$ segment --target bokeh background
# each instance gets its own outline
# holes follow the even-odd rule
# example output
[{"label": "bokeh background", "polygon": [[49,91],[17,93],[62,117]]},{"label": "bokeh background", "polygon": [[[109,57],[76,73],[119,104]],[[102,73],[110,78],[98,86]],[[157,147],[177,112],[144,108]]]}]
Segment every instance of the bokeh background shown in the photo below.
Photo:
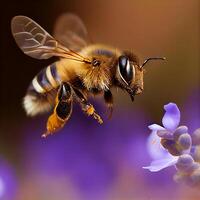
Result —
[{"label": "bokeh background", "polygon": [[[134,200],[169,199],[195,200],[200,198],[200,190],[177,184],[173,182],[174,167],[158,173],[151,173],[142,169],[142,166],[148,165],[151,160],[146,149],[146,140],[150,132],[147,127],[151,123],[160,123],[163,112],[163,105],[169,102],[176,102],[182,113],[181,123],[188,125],[191,131],[200,126],[200,4],[199,0],[173,0],[169,1],[131,0],[83,0],[44,0],[40,1],[32,0],[9,0],[3,2],[1,6],[0,19],[1,26],[0,37],[0,65],[1,69],[0,76],[0,103],[1,107],[0,124],[0,199],[5,200],[68,200]],[[114,90],[115,108],[112,120],[106,120],[105,109],[102,99],[98,98],[94,103],[99,111],[103,115],[105,122],[101,127],[92,119],[88,118],[82,114],[79,107],[75,106],[73,115],[67,126],[59,133],[44,140],[40,136],[44,129],[48,115],[39,116],[33,119],[27,118],[21,104],[23,97],[30,82],[37,72],[54,60],[38,61],[24,55],[16,45],[10,31],[10,21],[14,15],[25,15],[35,20],[48,31],[52,33],[54,23],[57,17],[64,12],[74,12],[82,18],[86,25],[93,41],[109,44],[122,49],[131,49],[140,56],[141,61],[150,56],[167,56],[167,62],[153,62],[148,64],[147,71],[145,75],[145,88],[144,93],[136,98],[134,104],[124,92]]]}]

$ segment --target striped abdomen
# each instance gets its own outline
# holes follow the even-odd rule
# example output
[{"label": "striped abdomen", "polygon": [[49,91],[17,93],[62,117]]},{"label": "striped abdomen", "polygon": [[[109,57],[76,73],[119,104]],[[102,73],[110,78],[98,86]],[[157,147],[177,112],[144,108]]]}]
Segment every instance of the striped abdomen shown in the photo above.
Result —
[{"label": "striped abdomen", "polygon": [[55,100],[56,91],[61,81],[57,70],[56,63],[54,63],[43,69],[35,76],[30,85],[24,98],[23,104],[27,114],[33,116],[39,113],[42,113],[50,110]]}]

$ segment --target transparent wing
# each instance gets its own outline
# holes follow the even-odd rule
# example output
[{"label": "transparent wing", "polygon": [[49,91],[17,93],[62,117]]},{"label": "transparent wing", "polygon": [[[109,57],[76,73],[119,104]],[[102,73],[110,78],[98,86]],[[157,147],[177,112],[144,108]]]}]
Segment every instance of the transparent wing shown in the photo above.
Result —
[{"label": "transparent wing", "polygon": [[54,37],[63,45],[73,50],[77,51],[86,46],[89,41],[88,37],[88,33],[86,28],[84,24],[81,19],[77,16],[71,13],[66,13],[62,15],[57,19],[54,29]]},{"label": "transparent wing", "polygon": [[84,62],[85,61],[89,62],[88,61],[88,59],[84,58],[80,55],[70,49],[67,48],[58,43],[52,36],[48,33],[39,25],[31,19],[25,16],[17,16],[12,19],[11,24],[11,30],[16,42],[22,51],[26,54],[34,58],[41,59],[47,59],[53,56],[57,56],[65,58],[72,59]]}]

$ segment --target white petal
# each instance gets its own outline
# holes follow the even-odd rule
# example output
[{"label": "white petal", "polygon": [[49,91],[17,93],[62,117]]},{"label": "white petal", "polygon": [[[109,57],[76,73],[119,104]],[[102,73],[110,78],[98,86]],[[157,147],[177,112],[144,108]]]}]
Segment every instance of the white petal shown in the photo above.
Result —
[{"label": "white petal", "polygon": [[168,154],[169,154],[167,150],[164,149],[160,142],[161,140],[161,138],[157,135],[156,131],[152,131],[152,132],[149,136],[147,140],[147,150],[149,154],[153,160],[164,158],[168,158]]},{"label": "white petal", "polygon": [[151,162],[150,166],[144,167],[143,168],[143,169],[147,169],[152,172],[157,172],[165,168],[172,166],[176,164],[178,159],[178,156],[171,156],[171,158],[163,159],[156,160],[152,162]]},{"label": "white petal", "polygon": [[164,108],[166,112],[165,113],[163,117],[162,122],[164,126],[167,130],[174,131],[177,127],[179,125],[180,119],[180,111],[176,104],[174,103],[170,103],[166,105],[165,104]]},{"label": "white petal", "polygon": [[166,129],[161,126],[157,124],[153,124],[147,127],[149,128],[149,129],[153,131],[165,130]]}]

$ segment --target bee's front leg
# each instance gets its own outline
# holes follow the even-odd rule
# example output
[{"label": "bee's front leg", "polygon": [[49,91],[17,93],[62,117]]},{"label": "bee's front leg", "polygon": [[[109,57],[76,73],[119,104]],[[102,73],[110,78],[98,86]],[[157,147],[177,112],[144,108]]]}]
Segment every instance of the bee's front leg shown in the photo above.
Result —
[{"label": "bee's front leg", "polygon": [[110,90],[108,90],[104,92],[104,99],[106,104],[108,108],[108,118],[110,119],[112,117],[113,109],[113,96]]},{"label": "bee's front leg", "polygon": [[75,95],[76,100],[78,101],[81,106],[82,110],[89,116],[93,116],[95,120],[96,119],[98,122],[98,123],[102,124],[103,122],[102,118],[97,114],[95,109],[93,105],[88,102],[86,98],[82,93],[81,91],[76,89],[77,88],[73,88]]},{"label": "bee's front leg", "polygon": [[71,115],[72,111],[73,98],[72,95],[71,87],[68,83],[64,82],[62,83],[61,83],[60,87],[57,93],[56,100],[56,105],[53,112],[48,119],[47,124],[47,128],[46,132],[42,135],[42,137],[46,137],[51,134],[55,133],[57,131],[62,128],[69,119]]}]

